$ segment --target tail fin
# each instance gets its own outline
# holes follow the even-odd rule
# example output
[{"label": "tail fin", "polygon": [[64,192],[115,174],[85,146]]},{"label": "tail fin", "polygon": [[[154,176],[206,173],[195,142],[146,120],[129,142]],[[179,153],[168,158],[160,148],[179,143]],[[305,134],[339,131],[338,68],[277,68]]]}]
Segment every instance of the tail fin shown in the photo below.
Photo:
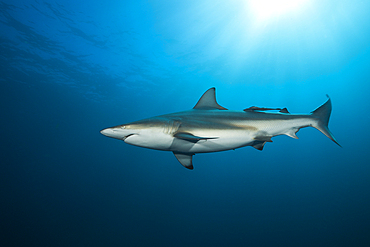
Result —
[{"label": "tail fin", "polygon": [[341,147],[341,146],[330,131],[328,127],[328,124],[332,108],[331,101],[328,95],[327,94],[328,99],[325,103],[312,112],[311,113],[313,117],[317,118],[318,121],[312,125],[313,127],[317,129],[329,138],[334,142]]}]

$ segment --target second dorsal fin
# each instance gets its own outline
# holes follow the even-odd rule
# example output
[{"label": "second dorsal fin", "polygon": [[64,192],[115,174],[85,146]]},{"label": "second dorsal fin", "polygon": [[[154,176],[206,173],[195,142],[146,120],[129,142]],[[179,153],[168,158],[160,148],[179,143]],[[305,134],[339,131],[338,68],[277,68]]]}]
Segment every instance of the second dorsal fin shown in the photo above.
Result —
[{"label": "second dorsal fin", "polygon": [[227,109],[219,105],[216,100],[215,93],[215,87],[208,89],[202,96],[197,103],[193,108],[193,109],[210,110],[218,109],[221,110],[227,110]]}]

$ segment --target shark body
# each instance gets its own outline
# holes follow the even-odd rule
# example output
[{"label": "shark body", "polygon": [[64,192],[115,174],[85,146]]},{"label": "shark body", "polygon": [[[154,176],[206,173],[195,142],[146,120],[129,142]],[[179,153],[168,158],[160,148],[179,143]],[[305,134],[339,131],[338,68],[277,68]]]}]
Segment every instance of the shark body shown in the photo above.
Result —
[{"label": "shark body", "polygon": [[[328,128],[328,124],[332,108],[330,97],[325,103],[309,114],[290,114],[286,108],[268,108],[252,107],[239,111],[234,111],[228,110],[217,103],[215,95],[215,88],[210,88],[203,95],[193,109],[186,111],[163,115],[137,121],[109,128],[104,129],[100,132],[106,136],[121,140],[129,144],[152,149],[168,151],[172,151],[180,163],[185,167],[189,169],[193,169],[192,158],[194,154],[230,150],[247,146],[251,146],[261,151],[267,142],[272,142],[271,138],[280,135],[286,135],[291,137],[297,139],[296,133],[302,128],[307,127],[314,127],[320,131],[333,141],[340,146]],[[272,113],[271,110],[277,110]]]}]

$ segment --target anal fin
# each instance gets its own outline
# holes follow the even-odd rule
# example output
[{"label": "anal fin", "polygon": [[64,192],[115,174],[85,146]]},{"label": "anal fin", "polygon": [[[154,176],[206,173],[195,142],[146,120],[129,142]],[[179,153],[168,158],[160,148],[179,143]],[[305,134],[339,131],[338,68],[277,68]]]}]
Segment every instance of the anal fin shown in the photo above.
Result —
[{"label": "anal fin", "polygon": [[193,154],[191,153],[187,153],[173,152],[173,153],[177,159],[181,164],[182,165],[186,168],[191,170],[193,169],[192,158]]},{"label": "anal fin", "polygon": [[300,130],[297,128],[292,128],[294,129],[290,129],[287,133],[284,134],[295,139],[299,139],[296,135],[296,133]]}]

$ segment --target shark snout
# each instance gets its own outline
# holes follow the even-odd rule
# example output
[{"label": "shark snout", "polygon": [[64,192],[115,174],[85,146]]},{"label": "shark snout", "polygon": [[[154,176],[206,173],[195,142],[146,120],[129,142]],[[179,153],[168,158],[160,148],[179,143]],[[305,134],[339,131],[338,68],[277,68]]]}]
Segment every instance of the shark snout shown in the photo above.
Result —
[{"label": "shark snout", "polygon": [[108,128],[101,130],[100,133],[106,136],[111,137],[114,135],[114,131],[110,128]]},{"label": "shark snout", "polygon": [[125,131],[124,129],[120,128],[113,127],[111,128],[107,128],[100,131],[100,133],[108,137],[109,137],[121,140],[125,140],[126,138],[135,134],[130,131]]}]

